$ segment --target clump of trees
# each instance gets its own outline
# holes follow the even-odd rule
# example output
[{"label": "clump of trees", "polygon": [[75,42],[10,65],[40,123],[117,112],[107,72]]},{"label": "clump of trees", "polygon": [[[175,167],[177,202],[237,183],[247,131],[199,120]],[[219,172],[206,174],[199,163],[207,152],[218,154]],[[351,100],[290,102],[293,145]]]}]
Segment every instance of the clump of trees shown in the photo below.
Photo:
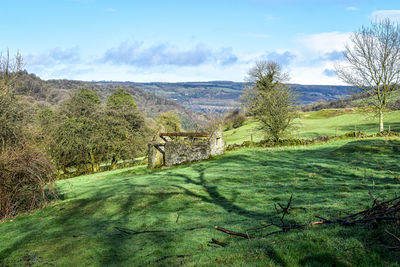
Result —
[{"label": "clump of trees", "polygon": [[23,63],[20,55],[11,58],[8,52],[4,56],[0,54],[0,220],[37,208],[56,196],[53,184],[57,178],[86,173],[98,172],[103,164],[109,169],[115,169],[120,162],[133,162],[136,157],[144,155],[146,151],[148,138],[152,136],[153,131],[146,124],[142,115],[138,110],[135,102],[131,95],[122,89],[115,90],[104,103],[95,92],[86,88],[81,88],[75,91],[67,99],[57,106],[30,103],[33,97],[39,95],[38,99],[42,100],[41,95],[46,93],[47,88],[42,87],[40,78],[30,83],[26,72],[22,71]]},{"label": "clump of trees", "polygon": [[256,119],[259,124],[259,130],[263,131],[266,137],[273,140],[274,142],[278,142],[280,138],[287,134],[294,125],[294,119],[298,116],[295,108],[296,98],[296,93],[285,84],[289,79],[289,75],[283,71],[280,65],[273,61],[259,61],[249,70],[247,79],[248,83],[242,96],[242,102],[248,114]]},{"label": "clump of trees", "polygon": [[73,169],[75,174],[93,173],[99,171],[101,164],[108,163],[110,169],[114,169],[118,162],[129,160],[134,161],[135,157],[144,153],[147,138],[150,134],[150,130],[146,127],[144,119],[137,109],[136,104],[131,95],[122,89],[117,90],[109,97],[104,105],[96,92],[85,88],[81,88],[62,104],[59,109],[54,111],[49,109],[42,110],[38,116],[45,139],[43,142],[47,144],[49,154],[54,159],[57,169],[67,175]]},{"label": "clump of trees", "polygon": [[362,27],[351,35],[350,39],[351,43],[347,46],[344,54],[346,63],[336,66],[336,70],[339,76],[343,81],[360,89],[368,96],[368,105],[374,107],[379,117],[379,131],[384,131],[384,112],[391,100],[390,97],[393,91],[397,90],[400,80],[400,25],[387,19],[372,22],[369,27]]}]

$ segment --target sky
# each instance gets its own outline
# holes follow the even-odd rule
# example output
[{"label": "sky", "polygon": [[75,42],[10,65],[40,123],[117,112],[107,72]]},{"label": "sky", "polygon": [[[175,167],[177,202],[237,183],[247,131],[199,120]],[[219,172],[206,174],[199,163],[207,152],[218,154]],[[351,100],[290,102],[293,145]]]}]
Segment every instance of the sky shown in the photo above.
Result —
[{"label": "sky", "polygon": [[304,84],[343,84],[335,74],[334,66],[343,59],[343,52],[351,33],[363,26],[367,26],[375,19],[389,18],[400,23],[400,0],[170,0],[0,0],[0,51],[4,53],[9,50],[11,54],[19,53],[23,56],[26,70],[44,79],[72,79],[90,81],[103,81],[166,82],[227,80],[239,82],[245,80],[248,70],[259,60],[275,60],[291,75],[290,82]]}]

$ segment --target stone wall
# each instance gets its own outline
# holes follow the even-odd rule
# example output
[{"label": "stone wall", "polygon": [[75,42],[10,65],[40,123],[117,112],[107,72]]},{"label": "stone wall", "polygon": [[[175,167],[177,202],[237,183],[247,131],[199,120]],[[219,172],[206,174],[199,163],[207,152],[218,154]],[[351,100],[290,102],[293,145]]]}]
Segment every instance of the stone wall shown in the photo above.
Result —
[{"label": "stone wall", "polygon": [[152,142],[148,144],[148,168],[154,168],[158,167],[163,166],[163,154],[159,151],[158,151],[154,145],[156,145],[160,142]]},{"label": "stone wall", "polygon": [[[163,161],[165,160],[165,166],[170,166],[187,162],[198,161],[207,159],[211,156],[218,155],[223,153],[226,145],[223,137],[222,132],[216,132],[210,138],[204,139],[172,140],[162,144],[159,142],[154,141],[148,145],[148,168],[155,168],[163,165]],[[161,153],[158,149],[162,151]]]},{"label": "stone wall", "polygon": [[167,142],[165,145],[165,165],[170,166],[187,162],[197,161],[202,160],[209,158],[210,154],[210,147],[208,142]]},{"label": "stone wall", "polygon": [[217,131],[219,132],[214,133],[212,137],[211,137],[209,141],[210,145],[210,155],[214,156],[215,155],[219,155],[223,153],[226,146],[226,144],[223,136],[222,131]]}]

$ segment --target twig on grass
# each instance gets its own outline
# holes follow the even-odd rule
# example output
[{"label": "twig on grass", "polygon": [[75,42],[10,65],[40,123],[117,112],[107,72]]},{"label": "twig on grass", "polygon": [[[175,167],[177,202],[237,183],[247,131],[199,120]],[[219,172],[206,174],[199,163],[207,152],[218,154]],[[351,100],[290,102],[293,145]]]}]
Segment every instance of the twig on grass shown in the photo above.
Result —
[{"label": "twig on grass", "polygon": [[[400,222],[400,198],[399,196],[383,202],[379,202],[377,198],[370,192],[369,193],[373,201],[372,207],[353,214],[351,214],[345,217],[336,219],[327,219],[320,216],[315,217],[321,220],[302,224],[287,224],[284,219],[287,214],[290,214],[291,205],[293,197],[293,193],[285,206],[279,203],[278,204],[274,206],[277,213],[283,213],[280,219],[281,224],[279,224],[272,222],[265,226],[255,228],[251,228],[246,231],[246,233],[237,232],[217,226],[214,227],[217,230],[227,234],[241,237],[246,239],[265,238],[275,234],[288,232],[297,229],[302,229],[309,225],[330,224],[338,224],[344,226],[350,226],[358,224],[371,224],[376,227],[379,222],[388,221],[396,221]],[[271,232],[265,235],[248,236],[248,231],[252,231],[264,229],[269,227],[274,226],[280,228],[280,230]],[[390,232],[386,231],[390,235],[400,242],[400,238]],[[399,249],[400,245],[388,247],[383,245],[385,247],[391,249]],[[276,206],[280,206],[280,211]]]},{"label": "twig on grass", "polygon": [[197,226],[199,227],[186,228],[182,229],[168,230],[151,230],[137,231],[125,228],[119,227],[113,227],[117,230],[123,233],[131,235],[135,235],[149,233],[159,233],[170,232],[189,231],[206,228],[205,226]]},{"label": "twig on grass", "polygon": [[222,232],[226,233],[226,234],[238,236],[248,239],[253,238],[248,235],[248,234],[237,232],[232,231],[218,226],[215,226],[215,229]]},{"label": "twig on grass", "polygon": [[176,257],[179,258],[189,257],[193,255],[187,254],[183,254],[181,255],[174,255],[164,256],[159,259],[158,259],[154,262],[159,262],[167,259],[170,258]]},{"label": "twig on grass", "polygon": [[228,244],[217,240],[213,238],[211,240],[212,244],[213,243],[223,247],[226,247]]}]

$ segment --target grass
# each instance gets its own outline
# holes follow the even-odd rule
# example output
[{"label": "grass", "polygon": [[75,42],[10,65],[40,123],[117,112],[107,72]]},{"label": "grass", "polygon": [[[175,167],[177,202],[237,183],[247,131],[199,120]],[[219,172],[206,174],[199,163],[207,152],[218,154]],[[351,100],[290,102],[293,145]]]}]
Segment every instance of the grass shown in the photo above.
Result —
[{"label": "grass", "polygon": [[[292,137],[297,138],[313,138],[319,136],[326,135],[333,136],[337,134],[341,135],[354,130],[364,132],[368,134],[373,134],[378,132],[379,126],[377,117],[373,116],[373,114],[367,114],[357,111],[357,109],[330,109],[313,112],[308,112],[300,113],[301,117],[296,120],[296,127],[297,129],[292,132]],[[256,130],[257,124],[255,120],[249,119],[242,127],[224,132],[224,135],[228,144],[240,144],[244,141],[251,141],[251,136],[253,136],[253,141],[259,141],[263,139],[263,134]],[[389,124],[392,131],[400,131],[400,111],[385,113],[385,129],[388,129]]]},{"label": "grass", "polygon": [[[149,171],[142,166],[74,178],[56,183],[62,197],[47,207],[0,224],[0,266],[41,266],[45,265],[62,266],[251,266],[358,266],[400,265],[400,253],[374,245],[379,242],[395,243],[395,240],[383,230],[400,235],[399,229],[384,225],[376,230],[369,230],[360,226],[348,227],[325,225],[311,227],[303,231],[294,231],[264,239],[249,241],[214,231],[216,225],[239,231],[262,225],[270,220],[279,220],[272,204],[277,202],[285,203],[293,192],[293,209],[287,219],[298,223],[310,221],[317,215],[328,218],[343,216],[349,211],[357,211],[370,206],[371,202],[368,191],[373,190],[376,195],[389,198],[400,191],[400,139],[387,139],[343,140],[303,147],[264,149],[246,149],[229,152],[214,159],[164,170]],[[225,248],[209,245],[211,237],[230,244]],[[161,230],[165,231],[131,235],[118,229],[128,231]],[[202,227],[195,230],[183,230],[193,227]]]}]

